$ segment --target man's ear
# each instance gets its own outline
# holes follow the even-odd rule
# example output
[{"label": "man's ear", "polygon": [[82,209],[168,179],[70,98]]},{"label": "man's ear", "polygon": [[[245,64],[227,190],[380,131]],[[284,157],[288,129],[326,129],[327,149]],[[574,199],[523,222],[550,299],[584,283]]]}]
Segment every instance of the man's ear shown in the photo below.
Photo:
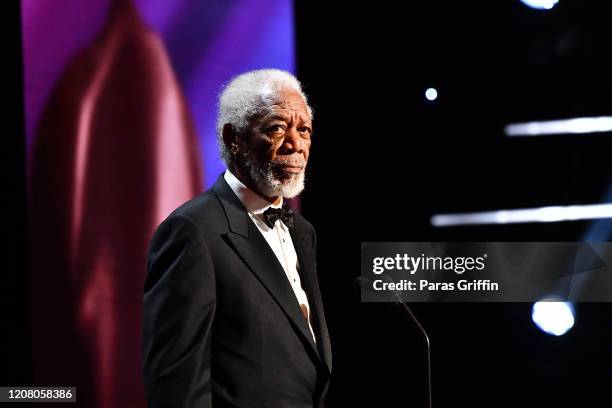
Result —
[{"label": "man's ear", "polygon": [[237,152],[238,146],[238,133],[231,124],[225,123],[222,130],[222,135],[224,143],[227,149],[234,154]]}]

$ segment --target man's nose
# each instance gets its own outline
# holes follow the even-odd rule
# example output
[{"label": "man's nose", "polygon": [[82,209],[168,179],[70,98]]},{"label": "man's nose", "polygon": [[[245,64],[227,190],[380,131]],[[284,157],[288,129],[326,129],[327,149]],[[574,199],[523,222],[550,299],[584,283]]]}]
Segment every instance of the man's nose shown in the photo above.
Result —
[{"label": "man's nose", "polygon": [[303,141],[298,131],[295,127],[291,127],[286,132],[284,144],[286,149],[293,152],[302,152],[304,145]]}]

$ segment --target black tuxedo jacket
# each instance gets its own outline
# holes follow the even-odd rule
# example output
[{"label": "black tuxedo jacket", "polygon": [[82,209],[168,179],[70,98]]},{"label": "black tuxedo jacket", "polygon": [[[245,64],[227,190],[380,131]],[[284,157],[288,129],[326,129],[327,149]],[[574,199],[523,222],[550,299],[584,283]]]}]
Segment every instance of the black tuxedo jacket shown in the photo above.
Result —
[{"label": "black tuxedo jacket", "polygon": [[323,407],[332,366],[330,345],[316,272],[316,236],[312,225],[297,213],[290,233],[298,256],[303,287],[309,298],[317,344],[313,340],[309,328],[282,266],[242,204],[221,175],[212,188],[179,207],[158,227],[152,239],[148,257],[148,272],[144,289],[143,330],[143,368],[145,392],[149,407],[197,408],[214,407],[269,407],[280,408]]}]

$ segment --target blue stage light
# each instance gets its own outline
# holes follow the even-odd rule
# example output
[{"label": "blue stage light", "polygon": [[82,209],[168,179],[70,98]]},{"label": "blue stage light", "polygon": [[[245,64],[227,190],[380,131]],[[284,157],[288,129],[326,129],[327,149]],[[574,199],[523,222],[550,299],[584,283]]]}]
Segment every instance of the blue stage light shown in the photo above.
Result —
[{"label": "blue stage light", "polygon": [[521,2],[529,7],[536,9],[543,10],[549,10],[553,8],[558,2],[558,0],[521,0]]},{"label": "blue stage light", "polygon": [[538,328],[551,335],[560,336],[564,334],[573,327],[575,319],[573,307],[570,302],[550,301],[539,301],[534,304],[532,310],[532,319]]},{"label": "blue stage light", "polygon": [[438,95],[438,93],[436,89],[434,88],[428,88],[425,92],[425,96],[428,101],[433,101],[437,99]]}]

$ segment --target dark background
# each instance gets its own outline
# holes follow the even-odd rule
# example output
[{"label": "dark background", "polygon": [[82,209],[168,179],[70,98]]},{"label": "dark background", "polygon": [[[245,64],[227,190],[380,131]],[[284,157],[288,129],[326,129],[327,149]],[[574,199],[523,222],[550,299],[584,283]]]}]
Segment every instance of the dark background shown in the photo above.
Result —
[{"label": "dark background", "polygon": [[[425,406],[425,353],[420,333],[401,309],[388,304],[361,304],[351,284],[359,272],[360,241],[609,241],[612,229],[611,220],[446,228],[435,229],[429,224],[432,214],[610,202],[612,133],[508,139],[503,133],[505,123],[611,114],[612,110],[612,9],[610,1],[561,0],[555,9],[546,12],[529,9],[517,0],[466,2],[354,2],[337,5],[298,1],[296,11],[298,35],[298,73],[315,108],[315,127],[308,185],[303,200],[304,213],[317,228],[319,239],[319,269],[333,345],[335,367],[329,406]],[[432,342],[433,402],[436,407],[546,406],[575,407],[610,406],[609,385],[612,378],[612,308],[608,303],[576,304],[577,323],[565,336],[555,337],[541,332],[531,321],[531,304],[416,304],[412,307],[428,331]],[[424,100],[424,90],[434,86],[440,94],[434,103]]]},{"label": "dark background", "polygon": [[6,76],[4,83],[5,114],[3,126],[4,139],[0,162],[3,167],[2,176],[3,193],[1,206],[4,216],[1,224],[4,231],[4,238],[0,246],[0,254],[3,266],[0,272],[0,320],[3,326],[0,332],[0,382],[3,386],[31,383],[31,366],[29,348],[29,318],[27,306],[27,290],[26,215],[26,180],[22,64],[20,15],[19,1],[3,2],[0,8],[5,16],[5,31],[2,47],[5,58],[3,69]]},{"label": "dark background", "polygon": [[[612,45],[612,10],[609,1],[562,0],[552,12],[532,11],[517,1],[481,1],[465,2],[389,2],[332,4],[297,1],[296,10],[298,72],[315,109],[316,124],[307,191],[303,200],[304,215],[318,228],[321,282],[334,349],[334,373],[328,406],[425,406],[425,356],[420,334],[399,308],[385,304],[360,304],[352,284],[359,271],[359,250],[361,241],[471,240],[476,241],[551,241],[610,240],[610,221],[578,222],[433,229],[428,220],[435,213],[610,202],[612,134],[603,134],[511,139],[503,136],[502,127],[509,122],[610,114],[612,107]],[[589,407],[610,405],[608,385],[612,379],[610,304],[577,304],[577,323],[565,336],[553,337],[539,331],[531,321],[530,304],[489,304],[415,304],[413,308],[432,337],[434,407],[530,406]],[[25,178],[19,25],[8,25],[12,35],[5,50],[10,78],[5,84],[12,111],[7,116],[7,141],[3,162],[9,165],[5,204],[10,208],[4,224],[10,238],[2,247],[8,266],[2,276],[2,384],[28,384],[30,371],[25,293]],[[3,5],[8,21],[19,22],[17,1]],[[422,93],[431,85],[439,90],[439,100],[427,104]]]}]

